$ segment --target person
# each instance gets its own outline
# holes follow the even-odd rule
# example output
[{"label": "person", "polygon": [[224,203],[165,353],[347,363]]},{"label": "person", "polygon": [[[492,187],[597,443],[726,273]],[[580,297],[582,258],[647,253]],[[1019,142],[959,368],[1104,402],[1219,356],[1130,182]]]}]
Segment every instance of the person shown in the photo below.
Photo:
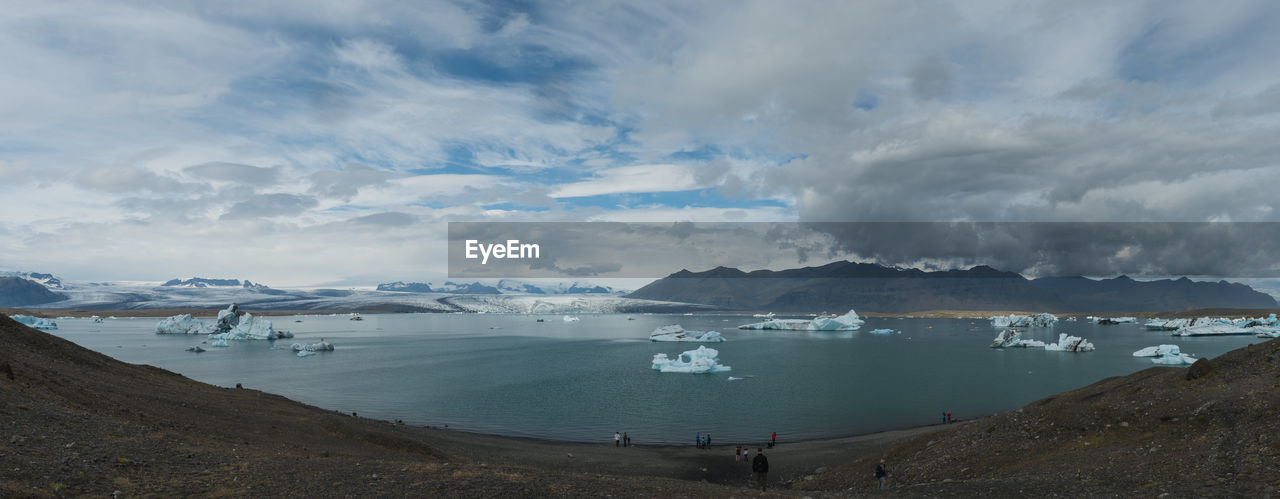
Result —
[{"label": "person", "polygon": [[762,492],[765,491],[767,483],[767,474],[769,465],[767,459],[763,453],[763,448],[757,448],[757,454],[752,462],[752,468],[757,486],[759,486]]},{"label": "person", "polygon": [[946,417],[947,423],[953,423],[952,413],[950,413],[949,411],[946,413]]},{"label": "person", "polygon": [[630,445],[631,440],[627,432],[623,432],[623,446],[625,447],[629,447]]},{"label": "person", "polygon": [[888,468],[885,460],[881,459],[875,470],[875,476],[878,482],[878,489],[887,489],[887,482]]},{"label": "person", "polygon": [[615,447],[619,447],[621,442],[621,437],[619,433],[617,432],[616,431],[614,436],[615,442]]},{"label": "person", "polygon": [[711,446],[711,437],[709,433],[705,436],[705,448],[709,449]]},{"label": "person", "polygon": [[735,447],[735,462],[739,462],[741,460],[742,448],[740,445]]},{"label": "person", "polygon": [[770,443],[770,447],[776,445],[777,434],[778,433],[774,432],[771,434]]},{"label": "person", "polygon": [[702,436],[700,432],[699,432],[697,433],[696,434],[696,440],[695,440],[697,448],[701,448],[702,444]]},{"label": "person", "polygon": [[945,412],[942,412],[942,423],[944,423],[944,424],[948,422],[948,419],[947,412],[943,411]]}]

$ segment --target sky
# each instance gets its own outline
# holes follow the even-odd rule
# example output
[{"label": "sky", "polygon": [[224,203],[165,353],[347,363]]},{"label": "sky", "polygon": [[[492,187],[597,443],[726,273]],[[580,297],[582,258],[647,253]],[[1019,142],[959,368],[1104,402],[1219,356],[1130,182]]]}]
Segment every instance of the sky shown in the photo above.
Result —
[{"label": "sky", "polygon": [[[364,285],[390,281],[440,280],[447,268],[446,237],[448,221],[817,222],[1278,222],[1275,197],[1280,178],[1280,29],[1280,4],[1263,1],[996,2],[752,1],[715,2],[402,2],[309,0],[268,2],[11,2],[0,24],[0,268],[47,272],[81,280],[158,280],[194,276],[252,279],[272,285]],[[1152,276],[1188,269],[1184,254],[1174,267],[1153,259],[1145,268]],[[860,256],[835,233],[830,259]],[[993,257],[992,265],[1027,273],[1024,260]],[[1109,274],[1112,268],[1083,266],[1082,273]],[[673,263],[696,270],[703,260]]]}]

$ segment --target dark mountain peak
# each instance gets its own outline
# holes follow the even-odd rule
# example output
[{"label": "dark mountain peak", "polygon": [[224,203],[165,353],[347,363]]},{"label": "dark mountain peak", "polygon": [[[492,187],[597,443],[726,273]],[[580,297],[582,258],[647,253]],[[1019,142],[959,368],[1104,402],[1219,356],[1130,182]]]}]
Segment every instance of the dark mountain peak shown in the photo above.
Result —
[{"label": "dark mountain peak", "polygon": [[746,275],[746,273],[736,268],[717,266],[714,269],[701,273],[700,277],[741,277]]},{"label": "dark mountain peak", "polygon": [[1113,281],[1124,282],[1130,282],[1135,281],[1126,275],[1121,275],[1112,279]]},{"label": "dark mountain peak", "polygon": [[1193,282],[1188,278],[1184,276],[1175,280],[1174,282],[1181,283],[1189,283]]},{"label": "dark mountain peak", "polygon": [[0,278],[0,305],[5,307],[36,305],[50,303],[69,299],[66,295],[51,290],[39,283],[22,277],[9,276]]}]

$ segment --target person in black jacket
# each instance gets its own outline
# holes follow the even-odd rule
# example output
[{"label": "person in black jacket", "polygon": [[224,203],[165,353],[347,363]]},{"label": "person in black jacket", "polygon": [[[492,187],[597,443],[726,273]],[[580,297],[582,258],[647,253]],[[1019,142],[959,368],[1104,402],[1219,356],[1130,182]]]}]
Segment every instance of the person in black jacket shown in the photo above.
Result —
[{"label": "person in black jacket", "polygon": [[769,465],[766,457],[764,456],[762,447],[757,449],[757,454],[752,462],[752,468],[755,478],[756,484],[760,487],[761,491],[766,491],[767,475]]}]

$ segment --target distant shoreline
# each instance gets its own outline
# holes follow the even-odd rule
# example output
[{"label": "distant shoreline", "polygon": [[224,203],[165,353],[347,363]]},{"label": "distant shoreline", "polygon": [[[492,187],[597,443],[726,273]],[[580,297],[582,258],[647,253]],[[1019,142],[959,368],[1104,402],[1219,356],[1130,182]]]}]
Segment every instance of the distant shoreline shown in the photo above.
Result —
[{"label": "distant shoreline", "polygon": [[[183,314],[190,314],[197,317],[213,317],[226,307],[194,308],[174,308],[99,310],[77,308],[69,309],[31,309],[19,307],[0,307],[0,313],[7,315],[21,314],[49,318],[65,317],[86,318],[94,316],[111,317],[160,318]],[[1201,308],[1176,311],[1096,312],[1048,312],[1060,317],[1084,317],[1089,316],[1154,318],[1243,317],[1259,317],[1274,313],[1280,315],[1280,308]],[[912,312],[890,313],[856,311],[861,317],[892,318],[935,318],[984,320],[997,315],[1028,315],[1047,311],[1013,310],[928,310]],[[250,305],[241,305],[240,310],[263,316],[287,316],[365,314],[436,313],[455,314],[460,312],[448,311],[419,311],[385,310],[376,308],[319,310],[296,309],[290,310],[257,310]],[[743,315],[768,313],[764,311],[721,310],[696,312],[695,315]],[[775,312],[780,316],[811,316],[814,312]],[[499,315],[563,315],[558,312],[542,314],[524,314],[512,313]],[[654,315],[683,315],[678,312],[653,312]],[[644,315],[644,312],[603,314],[608,315]],[[563,312],[575,314],[590,314],[587,312]]]}]

